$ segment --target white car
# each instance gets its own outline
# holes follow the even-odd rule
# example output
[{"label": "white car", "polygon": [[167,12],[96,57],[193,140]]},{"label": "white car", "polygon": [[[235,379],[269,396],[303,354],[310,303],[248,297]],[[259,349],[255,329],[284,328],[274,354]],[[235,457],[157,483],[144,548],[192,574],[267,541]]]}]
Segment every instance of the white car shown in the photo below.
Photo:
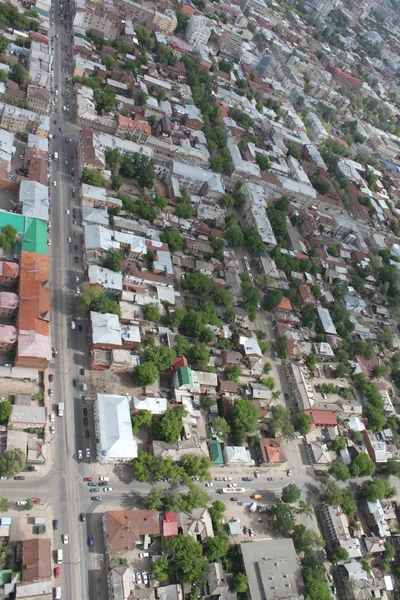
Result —
[{"label": "white car", "polygon": [[80,281],[79,275],[78,277],[77,275],[75,279],[76,283],[79,283]]},{"label": "white car", "polygon": [[141,552],[140,554],[139,552],[139,557],[142,558],[146,558],[150,556],[151,555],[147,552]]},{"label": "white car", "polygon": [[71,243],[72,242],[72,238],[70,237],[67,238],[68,243]]},{"label": "white car", "polygon": [[80,295],[80,289],[78,286],[76,289],[76,294],[79,295]]},{"label": "white car", "polygon": [[56,187],[57,185],[57,183],[54,179],[53,183],[53,187]]},{"label": "white car", "polygon": [[52,412],[50,415],[50,420],[51,422],[55,422],[55,414]]},{"label": "white car", "polygon": [[83,453],[81,449],[79,449],[78,452],[78,460],[82,460],[83,458]]},{"label": "white car", "polygon": [[50,426],[50,433],[53,434],[55,433],[55,428],[52,424],[52,426]]},{"label": "white car", "polygon": [[106,492],[110,492],[114,489],[111,487],[105,487],[104,490]]},{"label": "white car", "polygon": [[68,209],[66,209],[66,215],[69,216],[70,214],[70,210]]},{"label": "white car", "polygon": [[139,571],[136,575],[136,578],[137,584],[141,584],[142,582],[142,577],[140,572]]},{"label": "white car", "polygon": [[229,483],[227,487],[229,488],[233,488],[237,487],[237,484],[235,483]]},{"label": "white car", "polygon": [[18,501],[16,502],[17,506],[24,506],[28,503],[27,502],[26,500],[20,500],[22,501]]},{"label": "white car", "polygon": [[47,244],[49,246],[51,246],[51,241],[52,240],[48,239]]},{"label": "white car", "polygon": [[76,324],[74,320],[72,320],[71,323],[71,330],[75,330],[76,328]]},{"label": "white car", "polygon": [[64,544],[68,544],[69,539],[68,538],[68,533],[63,533],[62,536],[62,540]]},{"label": "white car", "polygon": [[90,449],[88,448],[86,448],[86,458],[90,458],[91,454]]},{"label": "white car", "polygon": [[209,482],[204,485],[207,487],[212,487],[215,485],[213,483]]},{"label": "white car", "polygon": [[292,476],[292,469],[289,469],[287,472],[287,476],[290,476],[288,477]]},{"label": "white car", "polygon": [[149,579],[148,581],[148,576],[147,572],[142,572],[142,576],[144,584],[146,584],[147,586]]},{"label": "white car", "polygon": [[232,477],[224,477],[224,481],[232,481]]}]

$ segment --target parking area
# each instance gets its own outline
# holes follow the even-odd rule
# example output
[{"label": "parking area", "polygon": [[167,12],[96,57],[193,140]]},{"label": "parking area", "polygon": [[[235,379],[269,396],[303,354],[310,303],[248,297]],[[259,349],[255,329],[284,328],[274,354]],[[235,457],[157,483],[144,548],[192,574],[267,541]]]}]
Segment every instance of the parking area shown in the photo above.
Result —
[{"label": "parking area", "polygon": [[[150,586],[151,573],[152,569],[152,561],[161,554],[161,544],[159,538],[158,540],[153,541],[147,549],[137,547],[132,549],[130,552],[124,553],[124,560],[126,560],[126,564],[130,567],[132,579],[135,584],[145,588]],[[115,565],[119,564],[119,557],[112,557],[111,564]]]}]

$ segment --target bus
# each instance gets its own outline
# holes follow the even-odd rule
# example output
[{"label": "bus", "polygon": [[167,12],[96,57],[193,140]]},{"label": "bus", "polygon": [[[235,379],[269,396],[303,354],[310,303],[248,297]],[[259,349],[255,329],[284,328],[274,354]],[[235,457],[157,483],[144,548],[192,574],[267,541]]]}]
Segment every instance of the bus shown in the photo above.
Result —
[{"label": "bus", "polygon": [[247,491],[245,488],[241,487],[236,487],[234,488],[222,488],[221,493],[226,494],[232,494],[236,495],[238,493],[246,493]]}]

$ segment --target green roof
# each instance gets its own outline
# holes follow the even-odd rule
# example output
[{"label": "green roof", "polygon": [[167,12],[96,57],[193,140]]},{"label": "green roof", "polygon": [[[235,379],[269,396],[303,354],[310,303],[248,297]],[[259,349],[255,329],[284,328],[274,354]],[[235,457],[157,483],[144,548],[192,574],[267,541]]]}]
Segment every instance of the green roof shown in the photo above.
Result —
[{"label": "green roof", "polygon": [[222,453],[222,448],[220,443],[216,440],[211,440],[209,443],[209,447],[211,459],[214,465],[215,464],[224,464],[224,461]]},{"label": "green roof", "polygon": [[10,225],[16,229],[19,234],[23,233],[25,229],[25,217],[19,214],[9,213],[11,212],[0,211],[0,230],[7,225]]},{"label": "green roof", "polygon": [[23,237],[22,248],[23,251],[41,254],[47,254],[47,225],[45,222],[35,218],[27,217],[26,220],[26,226],[25,233]]},{"label": "green roof", "polygon": [[191,369],[188,367],[181,367],[178,371],[178,380],[179,386],[188,385],[192,385],[193,382]]}]

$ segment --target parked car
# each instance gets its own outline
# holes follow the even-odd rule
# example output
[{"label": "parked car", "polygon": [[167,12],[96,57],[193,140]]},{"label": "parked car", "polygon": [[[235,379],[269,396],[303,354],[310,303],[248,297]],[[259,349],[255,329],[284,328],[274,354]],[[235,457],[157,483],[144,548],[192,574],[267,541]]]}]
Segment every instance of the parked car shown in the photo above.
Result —
[{"label": "parked car", "polygon": [[55,567],[54,572],[54,576],[57,580],[60,576],[60,567]]},{"label": "parked car", "polygon": [[86,522],[86,514],[82,512],[80,515],[80,518],[81,522]]},{"label": "parked car", "polygon": [[238,501],[238,497],[231,497],[230,500],[234,502],[237,502]]},{"label": "parked car", "polygon": [[90,493],[97,493],[101,490],[97,487],[93,487],[95,488],[91,488],[90,491],[89,489]]},{"label": "parked car", "polygon": [[54,530],[58,530],[59,528],[59,523],[58,519],[54,519],[53,522],[53,528]]},{"label": "parked car", "polygon": [[64,544],[68,544],[69,540],[68,533],[63,533],[62,536],[62,540]]},{"label": "parked car", "polygon": [[91,497],[92,501],[101,501],[102,499],[102,497],[98,496],[93,496]]},{"label": "parked car", "polygon": [[91,536],[90,534],[88,537],[88,545],[89,547],[93,547],[93,542],[94,544],[93,538],[92,534]]},{"label": "parked car", "polygon": [[253,478],[251,477],[243,477],[242,480],[245,481],[253,481]]},{"label": "parked car", "polygon": [[92,482],[93,480],[93,478],[91,477],[84,477],[84,481],[88,482]]},{"label": "parked car", "polygon": [[95,482],[89,482],[87,483],[88,487],[97,487],[97,483]]}]

